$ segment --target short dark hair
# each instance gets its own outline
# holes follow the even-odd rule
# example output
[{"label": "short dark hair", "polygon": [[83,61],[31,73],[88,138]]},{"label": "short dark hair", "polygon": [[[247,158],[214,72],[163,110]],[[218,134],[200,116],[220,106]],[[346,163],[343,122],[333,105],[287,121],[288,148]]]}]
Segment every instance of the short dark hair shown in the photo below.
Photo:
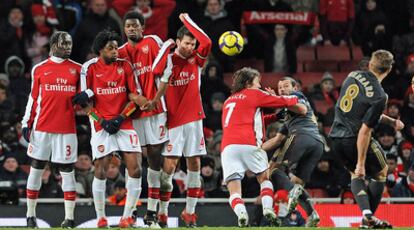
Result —
[{"label": "short dark hair", "polygon": [[123,18],[123,22],[125,25],[126,20],[131,19],[138,19],[142,27],[143,26],[145,25],[145,19],[141,13],[134,11],[130,11],[126,13]]},{"label": "short dark hair", "polygon": [[248,84],[252,84],[253,80],[257,77],[260,77],[260,74],[258,70],[248,67],[244,67],[241,69],[236,71],[233,76],[232,93],[236,93],[246,88]]},{"label": "short dark hair", "polygon": [[373,71],[378,74],[383,74],[391,70],[392,66],[394,63],[394,58],[391,52],[390,52],[386,50],[378,50],[374,52],[373,52],[371,57],[371,61],[374,60],[373,67],[372,71]]},{"label": "short dark hair", "polygon": [[285,76],[283,77],[278,81],[282,81],[289,80],[291,83],[293,88],[294,87],[299,83],[295,80],[295,79],[289,76]]},{"label": "short dark hair", "polygon": [[120,43],[120,38],[118,34],[116,32],[107,30],[103,30],[97,34],[93,42],[92,49],[92,50],[95,54],[99,55],[100,50],[102,50],[106,45],[109,41],[117,41],[119,45]]},{"label": "short dark hair", "polygon": [[182,26],[177,32],[177,38],[181,40],[185,37],[183,36],[188,36],[192,38],[195,38],[193,34],[184,26]]}]

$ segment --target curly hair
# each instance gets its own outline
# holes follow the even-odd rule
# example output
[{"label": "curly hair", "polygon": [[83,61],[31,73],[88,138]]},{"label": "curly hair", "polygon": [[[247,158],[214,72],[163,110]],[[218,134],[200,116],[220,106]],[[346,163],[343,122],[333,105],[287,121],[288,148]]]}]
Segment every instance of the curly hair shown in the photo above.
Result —
[{"label": "curly hair", "polygon": [[95,54],[99,55],[100,50],[102,50],[106,45],[109,41],[117,41],[118,44],[120,44],[120,38],[118,34],[116,32],[107,30],[103,30],[97,34],[93,42],[92,49],[92,50]]},{"label": "curly hair", "polygon": [[258,70],[248,67],[244,67],[241,69],[236,71],[233,76],[232,93],[236,93],[246,88],[248,85],[253,83],[253,81],[256,77],[260,77],[260,74]]}]

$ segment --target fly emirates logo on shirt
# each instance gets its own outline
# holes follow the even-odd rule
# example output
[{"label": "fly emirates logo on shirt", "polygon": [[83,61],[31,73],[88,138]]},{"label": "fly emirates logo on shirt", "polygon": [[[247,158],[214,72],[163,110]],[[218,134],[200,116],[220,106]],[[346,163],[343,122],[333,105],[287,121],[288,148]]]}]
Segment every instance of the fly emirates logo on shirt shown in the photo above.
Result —
[{"label": "fly emirates logo on shirt", "polygon": [[114,82],[111,81],[107,82],[107,88],[103,88],[97,87],[97,94],[100,95],[109,95],[122,93],[126,92],[126,87],[124,86],[118,86],[117,88],[117,82]]},{"label": "fly emirates logo on shirt", "polygon": [[68,80],[63,78],[57,78],[56,80],[56,84],[45,84],[45,91],[63,92],[76,92],[76,86],[70,85],[66,85],[68,84]]},{"label": "fly emirates logo on shirt", "polygon": [[170,85],[173,86],[183,86],[189,84],[189,82],[195,79],[196,78],[194,73],[184,72],[180,72],[179,77],[178,79],[175,79],[171,81]]},{"label": "fly emirates logo on shirt", "polygon": [[149,65],[143,66],[141,62],[138,62],[133,64],[136,74],[139,76],[151,71],[151,65]]}]

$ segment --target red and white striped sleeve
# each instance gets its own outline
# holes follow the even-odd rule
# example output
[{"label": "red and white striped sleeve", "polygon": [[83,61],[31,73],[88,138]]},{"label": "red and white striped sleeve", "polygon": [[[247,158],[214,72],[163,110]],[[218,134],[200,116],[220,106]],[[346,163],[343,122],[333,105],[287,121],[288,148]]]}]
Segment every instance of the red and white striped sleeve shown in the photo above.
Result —
[{"label": "red and white striped sleeve", "polygon": [[33,123],[37,113],[38,104],[37,101],[39,96],[40,90],[40,81],[39,81],[41,74],[38,70],[38,67],[46,62],[47,60],[45,61],[40,63],[36,65],[32,68],[31,75],[31,90],[26,107],[25,114],[22,121],[22,127],[32,128]]},{"label": "red and white striped sleeve", "polygon": [[159,76],[161,81],[167,83],[172,73],[172,64],[171,55],[169,55],[170,51],[170,48],[174,47],[174,42],[172,39],[168,39],[163,45],[159,51],[159,52],[153,63],[152,67],[152,71],[155,76]]},{"label": "red and white striped sleeve", "polygon": [[183,18],[185,19],[183,22],[186,27],[194,36],[199,42],[200,44],[197,49],[197,53],[196,53],[199,60],[198,61],[199,66],[203,66],[207,58],[210,53],[212,45],[212,41],[211,40],[205,32],[204,32],[188,15]]}]

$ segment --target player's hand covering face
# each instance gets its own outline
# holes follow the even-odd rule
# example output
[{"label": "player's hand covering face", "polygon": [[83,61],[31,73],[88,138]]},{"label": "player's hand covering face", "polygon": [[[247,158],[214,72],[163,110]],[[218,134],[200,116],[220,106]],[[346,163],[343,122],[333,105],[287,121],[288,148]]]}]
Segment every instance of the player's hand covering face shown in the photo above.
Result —
[{"label": "player's hand covering face", "polygon": [[100,52],[101,56],[107,64],[109,64],[116,61],[118,57],[118,42],[114,40],[115,41],[109,41],[105,46]]},{"label": "player's hand covering face", "polygon": [[132,42],[137,42],[142,39],[143,35],[144,27],[141,25],[139,20],[137,19],[127,19],[125,22],[124,27],[124,31],[128,39],[134,41]]},{"label": "player's hand covering face", "polygon": [[188,36],[187,35],[183,35],[185,36],[180,40],[181,39],[177,39],[177,42],[176,42],[178,49],[179,54],[186,58],[190,57],[195,48],[196,44],[196,39]]},{"label": "player's hand covering face", "polygon": [[51,54],[54,56],[59,57],[65,59],[69,58],[72,50],[72,45],[73,45],[71,36],[67,33],[61,33],[58,38],[58,40],[56,43],[52,44],[51,45]]}]

